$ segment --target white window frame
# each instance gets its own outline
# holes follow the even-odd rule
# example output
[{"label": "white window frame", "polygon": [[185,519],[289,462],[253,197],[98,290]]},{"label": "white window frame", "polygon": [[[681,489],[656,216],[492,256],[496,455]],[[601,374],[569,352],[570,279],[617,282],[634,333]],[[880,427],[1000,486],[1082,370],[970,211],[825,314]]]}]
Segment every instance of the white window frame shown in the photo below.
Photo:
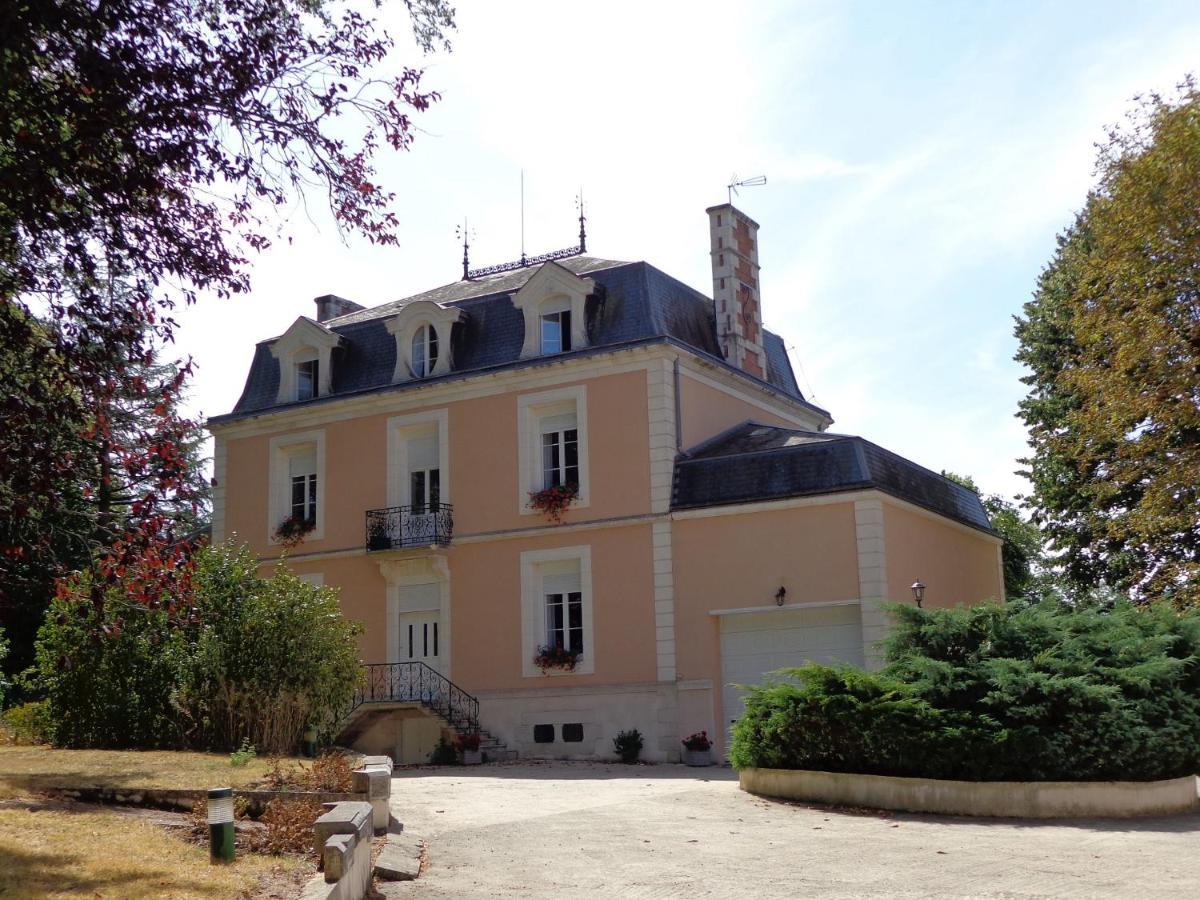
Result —
[{"label": "white window frame", "polygon": [[[575,349],[572,332],[574,324],[574,318],[569,298],[563,296],[548,300],[542,304],[539,310],[538,323],[539,333],[538,337],[539,345],[539,353],[544,356],[561,354]],[[557,323],[559,334],[559,348],[555,350],[546,349],[545,334],[546,319],[557,316]],[[565,312],[569,317],[565,329],[562,317]],[[571,346],[563,348],[564,339]]]},{"label": "white window frame", "polygon": [[[409,343],[410,353],[410,367],[415,379],[424,379],[432,377],[440,360],[441,344],[436,327],[431,322],[421,322],[417,326]],[[430,348],[432,344],[435,349],[435,356],[431,364],[430,360]],[[421,360],[419,365],[416,350],[419,345],[421,349]]]},{"label": "white window frame", "polygon": [[387,420],[387,506],[411,506],[411,473],[408,461],[408,442],[410,438],[416,436],[432,427],[437,432],[439,468],[439,503],[452,504],[448,426],[448,410],[441,409],[401,416],[392,417]]},{"label": "white window frame", "polygon": [[[295,377],[295,390],[293,396],[293,401],[300,402],[321,397],[321,382],[322,370],[319,352],[312,348],[306,348],[293,355],[293,366]],[[301,397],[301,367],[311,363],[316,365],[316,378],[312,386],[312,394],[307,397]]]},{"label": "white window frame", "polygon": [[[380,571],[386,581],[385,602],[388,623],[385,637],[387,663],[403,662],[399,622],[399,614],[410,612],[437,611],[439,623],[439,660],[442,674],[452,679],[451,656],[452,651],[450,573],[444,555],[429,555],[405,559],[385,559],[380,561]],[[400,587],[405,586],[422,586],[432,584],[438,585],[438,601],[436,606],[428,602],[402,603]]]},{"label": "white window frame", "polygon": [[572,508],[587,508],[590,504],[590,471],[588,448],[587,390],[584,384],[551,391],[519,395],[517,400],[519,437],[518,514],[533,515],[541,513],[530,505],[529,494],[543,489],[542,424],[545,419],[573,411],[575,416],[578,444],[579,484],[578,496],[571,504]]},{"label": "white window frame", "polygon": [[293,456],[313,448],[316,462],[317,492],[316,526],[305,536],[305,540],[319,540],[324,538],[327,484],[325,460],[325,430],[316,430],[272,437],[269,443],[269,457],[267,542],[271,547],[281,544],[275,537],[276,528],[291,514],[291,484],[290,461]]},{"label": "white window frame", "polygon": [[[520,556],[522,601],[522,676],[530,679],[548,676],[569,677],[573,675],[595,674],[595,641],[590,544],[524,552]],[[583,652],[575,669],[571,672],[551,669],[544,673],[533,663],[538,648],[546,643],[548,635],[545,594],[543,587],[545,577],[561,574],[565,564],[575,564],[578,568],[582,606]]]}]

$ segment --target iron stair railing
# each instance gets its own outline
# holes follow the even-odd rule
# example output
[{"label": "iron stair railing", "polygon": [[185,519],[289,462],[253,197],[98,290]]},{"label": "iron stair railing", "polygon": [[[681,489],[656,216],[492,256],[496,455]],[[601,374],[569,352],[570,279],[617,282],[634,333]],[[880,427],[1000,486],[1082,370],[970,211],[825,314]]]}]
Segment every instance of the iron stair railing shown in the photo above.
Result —
[{"label": "iron stair railing", "polygon": [[461,733],[477,733],[479,729],[479,701],[427,664],[419,661],[363,665],[364,677],[344,718],[365,704],[395,702],[416,702],[439,716]]}]

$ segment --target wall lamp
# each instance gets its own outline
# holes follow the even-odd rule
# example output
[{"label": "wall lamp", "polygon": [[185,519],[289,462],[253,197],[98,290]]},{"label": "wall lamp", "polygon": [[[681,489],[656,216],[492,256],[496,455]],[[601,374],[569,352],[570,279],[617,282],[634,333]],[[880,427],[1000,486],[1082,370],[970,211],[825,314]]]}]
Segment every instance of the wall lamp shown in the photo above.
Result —
[{"label": "wall lamp", "polygon": [[918,608],[922,608],[924,599],[926,586],[918,580],[912,584],[911,588],[914,600]]},{"label": "wall lamp", "polygon": [[786,588],[781,585],[775,595],[776,606],[781,606],[784,604],[786,596]]}]

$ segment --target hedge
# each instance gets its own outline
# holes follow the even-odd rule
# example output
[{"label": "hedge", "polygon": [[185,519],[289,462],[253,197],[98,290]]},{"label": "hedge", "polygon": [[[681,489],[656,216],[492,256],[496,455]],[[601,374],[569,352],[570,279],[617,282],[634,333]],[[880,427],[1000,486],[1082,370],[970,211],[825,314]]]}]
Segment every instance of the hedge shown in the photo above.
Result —
[{"label": "hedge", "polygon": [[735,723],[730,758],[735,767],[788,768],[964,780],[1155,780],[1200,773],[1200,613],[1178,613],[1165,605],[1074,608],[1055,601],[1017,602],[944,610],[892,606],[898,623],[886,644],[887,665],[879,672],[814,665],[780,671],[777,681],[748,689],[745,714]]}]

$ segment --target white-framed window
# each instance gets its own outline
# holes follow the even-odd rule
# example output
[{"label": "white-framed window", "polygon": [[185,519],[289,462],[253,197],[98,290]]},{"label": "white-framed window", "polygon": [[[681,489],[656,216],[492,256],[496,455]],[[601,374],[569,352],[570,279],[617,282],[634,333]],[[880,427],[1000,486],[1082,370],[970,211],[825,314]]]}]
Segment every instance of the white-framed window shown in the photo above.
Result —
[{"label": "white-framed window", "polygon": [[314,523],[304,540],[316,540],[324,537],[325,454],[325,436],[322,430],[276,436],[269,442],[268,503],[268,544],[276,545],[275,532],[284,521],[294,516]]},{"label": "white-framed window", "polygon": [[565,649],[582,654],[584,632],[582,618],[583,601],[581,591],[552,590],[544,594],[546,609],[546,645]]},{"label": "white-framed window", "polygon": [[569,485],[578,487],[580,478],[579,469],[579,443],[576,416],[573,411],[555,416],[548,416],[540,420],[542,463],[541,489]]},{"label": "white-framed window", "polygon": [[571,311],[567,300],[556,302],[552,301],[543,308],[540,318],[540,350],[543,355],[550,355],[570,351],[572,347],[571,338]]},{"label": "white-framed window", "polygon": [[298,449],[289,455],[289,477],[290,483],[289,516],[297,521],[316,522],[318,506],[318,481],[315,445],[310,450],[307,446]]},{"label": "white-framed window", "polygon": [[521,514],[532,514],[536,512],[530,504],[529,495],[550,487],[572,485],[577,489],[572,507],[585,508],[590,504],[586,385],[577,386],[533,394],[525,394],[518,397],[519,458],[518,507]]},{"label": "white-framed window", "polygon": [[417,378],[426,378],[433,374],[438,362],[439,349],[437,332],[431,324],[426,323],[419,326],[414,333],[411,342],[411,365],[413,373]]},{"label": "white-framed window", "polygon": [[573,673],[548,669],[550,675],[591,674],[595,673],[595,651],[591,581],[591,546],[583,545],[544,550],[528,551],[521,554],[523,676],[540,678],[543,673],[534,663],[534,658],[540,648],[562,646],[579,654]]},{"label": "white-framed window", "polygon": [[296,401],[303,401],[319,397],[320,388],[319,361],[316,357],[295,362],[296,390]]}]

